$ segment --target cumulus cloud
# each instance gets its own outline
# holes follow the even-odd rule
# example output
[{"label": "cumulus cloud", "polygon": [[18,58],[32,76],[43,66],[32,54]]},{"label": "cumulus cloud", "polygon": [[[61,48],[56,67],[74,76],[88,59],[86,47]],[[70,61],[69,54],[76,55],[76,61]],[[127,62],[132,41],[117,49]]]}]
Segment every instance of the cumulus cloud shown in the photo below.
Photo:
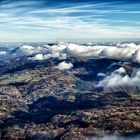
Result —
[{"label": "cumulus cloud", "polygon": [[0,51],[0,55],[6,55],[8,53],[5,51]]},{"label": "cumulus cloud", "polygon": [[97,76],[100,77],[104,77],[106,75],[103,73],[98,73]]},{"label": "cumulus cloud", "polygon": [[114,59],[124,60],[136,62],[140,63],[140,45],[137,45],[133,43],[125,43],[121,44],[117,44],[113,46],[111,45],[106,46],[102,45],[88,45],[84,46],[86,45],[72,44],[67,44],[67,47],[65,49],[68,55],[71,55],[85,57],[97,57],[101,58],[102,57]]},{"label": "cumulus cloud", "polygon": [[29,58],[29,59],[36,60],[36,57],[40,56],[36,54],[40,54],[41,58],[42,56],[41,60],[46,60],[52,58],[56,58],[62,60],[66,59],[67,58],[67,54],[65,52],[66,47],[67,47],[66,45],[58,44],[59,45],[55,45],[49,46],[51,45],[45,45],[41,47],[40,46],[38,47],[34,47],[27,45],[25,45],[19,48],[19,51],[18,49],[17,54],[20,50],[21,54],[31,55],[33,54],[36,56],[30,57]]},{"label": "cumulus cloud", "polygon": [[73,64],[72,63],[68,63],[64,61],[60,63],[59,62],[58,66],[55,67],[61,70],[67,70],[72,68],[73,66]]},{"label": "cumulus cloud", "polygon": [[44,56],[45,59],[55,58],[62,59],[66,59],[67,58],[67,54],[65,52],[66,47],[67,49],[67,45],[65,44],[60,44],[62,43],[55,45],[51,46],[47,45],[44,46],[47,48],[47,52]]},{"label": "cumulus cloud", "polygon": [[43,55],[43,59],[46,59],[55,58],[63,60],[70,56],[80,57],[84,57],[103,58],[107,58],[123,60],[135,62],[140,63],[140,45],[137,45],[133,43],[122,43],[103,45],[91,45],[93,44],[83,45],[71,43],[59,43],[55,45],[46,45],[35,47],[29,45],[25,45],[21,46],[17,52],[15,53],[19,54],[30,55],[41,54]]},{"label": "cumulus cloud", "polygon": [[127,75],[125,69],[122,67],[118,69],[113,72],[109,75],[105,76],[105,78],[101,81],[99,82],[98,86],[109,87],[125,86],[140,86],[140,70],[137,70],[133,72],[131,76]]},{"label": "cumulus cloud", "polygon": [[67,54],[63,53],[62,54],[58,52],[54,53],[52,53],[46,54],[44,55],[44,59],[57,58],[63,60],[61,59],[66,59],[67,58]]},{"label": "cumulus cloud", "polygon": [[35,47],[34,47],[30,45],[24,45],[20,47],[19,48],[17,52],[18,53],[24,54],[25,56],[25,54],[28,55],[34,54],[37,53],[42,53],[43,51],[43,53],[47,51],[47,48],[43,47],[45,46],[39,47],[41,46]]},{"label": "cumulus cloud", "polygon": [[99,56],[102,50],[108,46],[89,46],[74,44],[68,44],[68,46],[66,50],[68,50],[66,51],[72,55],[76,55],[85,57],[90,56],[96,57]]},{"label": "cumulus cloud", "polygon": [[118,59],[123,60],[131,60],[133,61],[140,62],[140,57],[139,52],[140,54],[139,48],[140,50],[140,45],[137,45],[133,43],[128,44],[124,43],[125,44],[117,44],[113,46],[102,46],[104,45],[98,46],[88,46],[72,44],[69,44],[67,48],[67,51],[71,54],[87,57],[87,56],[94,57],[102,57]]},{"label": "cumulus cloud", "polygon": [[35,48],[32,46],[28,45],[24,45],[20,47],[19,50],[21,50],[23,52],[31,54],[35,51]]},{"label": "cumulus cloud", "polygon": [[28,59],[37,60],[44,60],[44,58],[43,54],[37,54],[33,57]]},{"label": "cumulus cloud", "polygon": [[137,45],[133,43],[124,43],[122,44],[117,44],[113,46],[111,45],[106,46],[102,45],[98,46],[100,45],[93,46],[95,45],[91,46],[87,46],[75,44],[68,44],[67,51],[69,53],[72,55],[76,55],[84,57],[97,57],[101,58],[102,57],[114,59],[124,60],[136,62],[140,63],[140,45]]},{"label": "cumulus cloud", "polygon": [[124,67],[121,67],[114,72],[118,72],[120,74],[126,74],[126,69],[125,71]]},{"label": "cumulus cloud", "polygon": [[134,57],[134,61],[138,62],[139,64],[140,62],[140,49],[136,50],[136,51],[133,56]]}]

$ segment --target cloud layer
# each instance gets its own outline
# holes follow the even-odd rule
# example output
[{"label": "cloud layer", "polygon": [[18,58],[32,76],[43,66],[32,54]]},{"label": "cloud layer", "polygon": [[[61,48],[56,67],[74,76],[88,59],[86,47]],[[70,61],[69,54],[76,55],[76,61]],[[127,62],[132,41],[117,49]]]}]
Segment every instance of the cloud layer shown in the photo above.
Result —
[{"label": "cloud layer", "polygon": [[[112,45],[105,45],[107,46],[101,45],[83,45],[67,43],[58,43],[60,44],[49,46],[50,45],[45,45],[41,47],[34,47],[26,45],[20,47],[17,53],[19,52],[27,55],[34,54],[38,55],[37,56],[41,56],[43,60],[47,59],[54,58],[62,59],[63,60],[70,56],[81,57],[90,57],[107,58],[123,60],[135,62],[140,63],[140,45],[137,45],[133,43],[125,43],[119,44],[119,43]],[[35,59],[36,57],[35,55],[35,57],[32,58]]]},{"label": "cloud layer", "polygon": [[89,0],[85,1],[84,0],[80,1],[75,1],[71,0],[67,1],[57,1],[57,0],[53,2],[49,0],[46,1],[44,0],[37,1],[31,0],[20,1],[16,0],[3,0],[0,4],[0,40],[3,41],[61,41],[61,39],[68,41],[73,41],[78,40],[83,41],[89,40],[93,41],[103,39],[112,39],[110,40],[119,39],[127,39],[125,40],[134,39],[140,39],[140,22],[139,17],[140,11],[139,6],[140,8],[140,4],[139,2],[122,0],[120,2],[116,1],[110,2],[112,1],[106,1],[102,0],[98,1],[97,0],[93,1]]}]

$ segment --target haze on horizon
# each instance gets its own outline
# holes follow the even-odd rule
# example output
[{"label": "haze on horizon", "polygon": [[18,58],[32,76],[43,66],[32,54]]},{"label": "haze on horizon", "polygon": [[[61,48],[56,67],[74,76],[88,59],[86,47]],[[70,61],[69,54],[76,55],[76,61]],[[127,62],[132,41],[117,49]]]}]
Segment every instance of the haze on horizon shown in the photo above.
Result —
[{"label": "haze on horizon", "polygon": [[129,41],[130,40],[140,40],[140,1],[135,0],[131,1],[127,0],[93,0],[47,0],[0,0],[0,42],[7,41],[19,41],[17,42],[24,41],[82,41],[80,40],[89,41],[93,41],[91,40],[98,41],[107,40],[112,41],[121,40],[121,41],[125,40]]}]

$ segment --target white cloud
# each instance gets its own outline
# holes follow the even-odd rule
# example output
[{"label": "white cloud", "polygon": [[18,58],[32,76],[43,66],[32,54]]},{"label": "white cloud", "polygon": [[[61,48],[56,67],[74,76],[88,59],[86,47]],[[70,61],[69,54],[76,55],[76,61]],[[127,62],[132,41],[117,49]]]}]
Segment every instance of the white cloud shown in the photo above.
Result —
[{"label": "white cloud", "polygon": [[[66,59],[67,57],[67,52],[66,54],[65,50],[67,47],[67,45],[65,44],[57,44],[59,45],[48,46],[50,45],[45,45],[41,47],[34,47],[26,45],[25,45],[21,47],[20,46],[20,51],[21,51],[25,54],[29,55],[30,54],[36,54],[40,53],[41,56],[42,54],[42,59],[46,60],[52,58],[56,58],[62,60]],[[34,60],[36,59],[36,55],[31,58],[32,57],[28,58]]]},{"label": "white cloud", "polygon": [[105,78],[101,81],[99,82],[98,86],[102,86],[106,88],[109,87],[125,86],[140,86],[140,70],[136,70],[131,76],[127,75],[125,70],[124,68],[120,68],[118,69],[110,74],[110,75],[105,76]]},{"label": "white cloud", "polygon": [[6,55],[8,53],[5,51],[0,51],[0,55]]},{"label": "white cloud", "polygon": [[[5,40],[4,39],[9,41],[9,38],[14,39],[18,41],[22,39],[22,40],[32,40],[30,39],[36,40],[36,39],[45,41],[54,38],[54,42],[59,38],[64,38],[67,42],[68,38],[76,38],[78,41],[78,38],[90,38],[92,42],[93,39],[120,39],[124,38],[126,39],[135,38],[139,39],[140,35],[139,20],[134,19],[134,21],[130,20],[124,20],[122,25],[119,18],[113,19],[107,18],[106,19],[104,15],[116,13],[132,13],[131,14],[139,13],[138,9],[134,9],[129,7],[124,9],[116,8],[113,11],[111,7],[110,9],[110,4],[118,4],[113,2],[103,3],[84,3],[83,5],[79,4],[72,4],[68,6],[64,7],[45,7],[41,8],[37,5],[41,5],[44,3],[37,1],[30,1],[24,0],[26,1],[14,2],[1,3],[0,8],[0,19],[1,23],[0,28],[1,29],[0,36],[1,41]],[[75,16],[71,15],[74,13],[79,13]],[[109,8],[103,9],[104,6]],[[84,15],[80,14],[83,11]],[[125,23],[124,27],[124,21],[129,23]],[[59,31],[59,34],[56,32]],[[118,23],[117,25],[116,27],[116,23]],[[86,37],[85,36],[86,33]]]},{"label": "white cloud", "polygon": [[112,45],[114,46],[108,45],[109,46],[99,45],[92,45],[90,44],[85,46],[85,45],[76,44],[70,43],[58,43],[57,45],[53,45],[51,46],[47,45],[35,47],[29,45],[25,45],[21,46],[17,52],[16,51],[17,56],[19,54],[29,55],[34,54],[41,54],[43,55],[43,59],[57,58],[61,60],[63,60],[70,56],[72,56],[79,57],[77,56],[84,57],[89,57],[108,58],[122,60],[130,61],[140,63],[140,45],[137,45],[133,43],[119,43]]},{"label": "white cloud", "polygon": [[29,59],[36,60],[44,60],[44,58],[43,54],[37,54],[33,57]]},{"label": "white cloud", "polygon": [[103,73],[98,73],[97,76],[100,77],[104,77],[106,75]]},{"label": "white cloud", "polygon": [[126,69],[125,71],[124,67],[121,67],[114,72],[118,72],[120,74],[126,74]]},{"label": "white cloud", "polygon": [[29,54],[30,54],[34,53],[35,49],[33,46],[28,45],[24,45],[19,48],[22,52]]},{"label": "white cloud", "polygon": [[139,63],[140,63],[140,49],[138,49],[134,54],[133,56],[135,61]]},{"label": "white cloud", "polygon": [[68,63],[64,61],[60,63],[59,62],[58,66],[55,67],[61,70],[67,70],[72,68],[73,66],[73,64],[72,63]]},{"label": "white cloud", "polygon": [[[39,47],[34,47],[30,45],[24,45],[20,47],[18,51],[21,53],[28,55],[34,54],[37,53],[43,53],[48,50],[46,49],[48,48],[44,48],[42,45],[42,47],[38,46]],[[18,52],[17,53],[18,55]]]},{"label": "white cloud", "polygon": [[133,43],[128,44],[122,43],[124,44],[119,44],[112,46],[87,46],[75,44],[70,44],[68,45],[67,50],[70,54],[74,55],[83,56],[88,57],[86,56],[95,57],[102,57],[116,59],[131,61],[140,63],[138,62],[140,62],[139,52],[140,54],[140,45],[137,45]]}]

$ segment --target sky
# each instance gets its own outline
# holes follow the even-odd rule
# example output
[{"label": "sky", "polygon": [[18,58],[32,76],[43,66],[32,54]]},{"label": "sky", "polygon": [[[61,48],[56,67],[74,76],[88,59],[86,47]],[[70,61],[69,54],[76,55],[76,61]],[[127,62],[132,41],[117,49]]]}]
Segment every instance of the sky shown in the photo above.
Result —
[{"label": "sky", "polygon": [[0,0],[0,42],[7,41],[7,42],[14,41],[66,41],[103,41],[110,40],[115,41],[119,40],[123,41],[128,40],[140,40],[140,1],[138,0],[105,0]]}]

